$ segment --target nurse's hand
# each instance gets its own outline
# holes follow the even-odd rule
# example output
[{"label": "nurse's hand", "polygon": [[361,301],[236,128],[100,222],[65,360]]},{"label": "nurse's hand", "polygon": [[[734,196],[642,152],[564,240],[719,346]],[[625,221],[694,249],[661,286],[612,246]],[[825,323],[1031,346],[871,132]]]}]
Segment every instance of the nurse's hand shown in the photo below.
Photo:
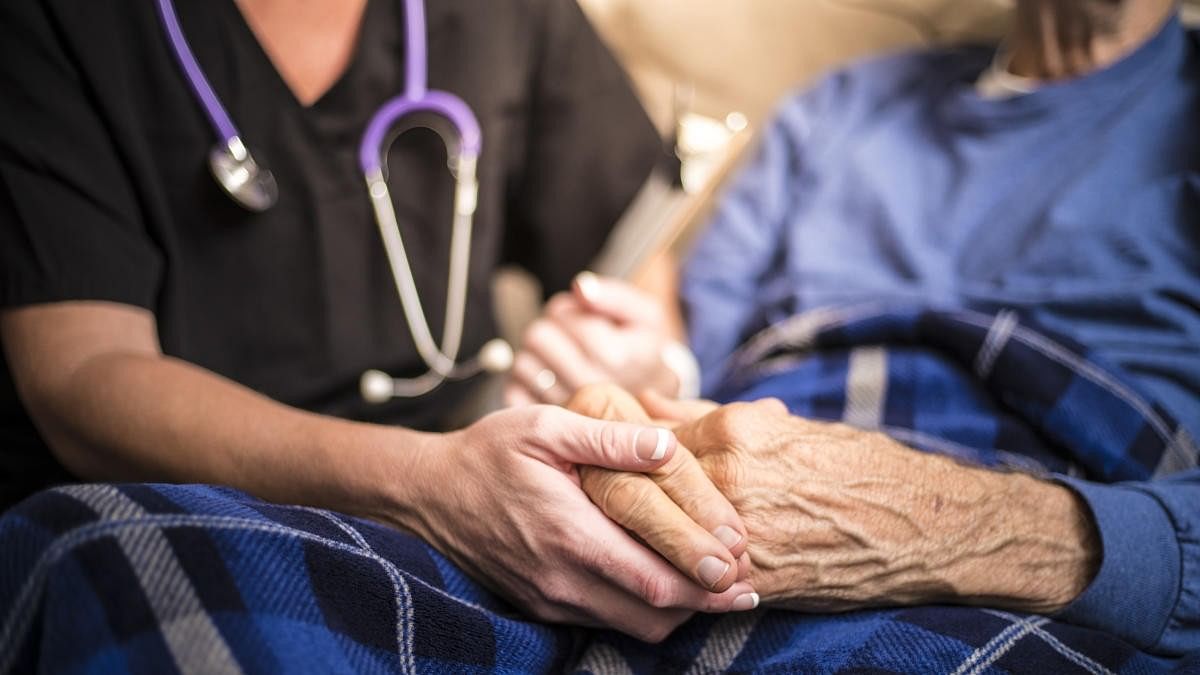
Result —
[{"label": "nurse's hand", "polygon": [[543,315],[527,328],[513,367],[512,378],[504,394],[509,406],[536,403],[562,404],[576,391],[589,384],[611,382],[631,391],[652,390],[668,395],[679,393],[680,379],[664,360],[664,352],[676,339],[672,318],[659,299],[633,285],[618,279],[583,273],[576,278],[570,291],[557,294],[548,302]]},{"label": "nurse's hand", "polygon": [[378,515],[416,533],[476,578],[539,619],[554,622],[610,627],[651,643],[663,639],[695,611],[729,612],[738,598],[752,591],[748,585],[725,574],[714,587],[703,588],[630,536],[590,502],[580,487],[580,465],[592,465],[637,473],[653,470],[671,461],[678,449],[672,433],[649,425],[599,421],[551,406],[531,406],[496,412],[463,431],[432,437],[428,445],[404,465],[404,476],[392,476],[394,505],[401,511]]}]

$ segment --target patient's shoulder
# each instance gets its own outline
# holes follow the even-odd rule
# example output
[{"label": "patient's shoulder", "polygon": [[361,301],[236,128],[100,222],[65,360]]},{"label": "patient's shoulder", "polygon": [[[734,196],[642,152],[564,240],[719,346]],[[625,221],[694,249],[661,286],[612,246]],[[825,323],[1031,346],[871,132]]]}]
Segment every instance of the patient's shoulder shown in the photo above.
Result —
[{"label": "patient's shoulder", "polygon": [[957,82],[973,83],[990,63],[995,48],[979,46],[960,47],[903,51],[871,56],[857,60],[829,72],[815,81],[794,92],[789,101],[797,101],[817,96],[843,103],[860,100],[873,101],[885,101],[908,96],[918,96],[944,89],[946,84]]},{"label": "patient's shoulder", "polygon": [[831,71],[787,96],[776,109],[775,124],[790,136],[797,134],[810,135],[820,130],[828,134],[840,129],[858,128],[880,118],[890,107],[913,105],[934,98],[957,84],[970,87],[991,61],[994,48],[974,46],[905,51],[867,57]]}]

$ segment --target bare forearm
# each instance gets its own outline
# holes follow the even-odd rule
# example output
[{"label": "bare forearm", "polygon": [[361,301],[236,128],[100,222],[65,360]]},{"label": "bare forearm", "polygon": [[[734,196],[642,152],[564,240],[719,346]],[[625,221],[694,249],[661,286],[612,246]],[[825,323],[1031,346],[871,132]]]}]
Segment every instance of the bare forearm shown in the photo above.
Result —
[{"label": "bare forearm", "polygon": [[193,365],[163,356],[115,353],[92,358],[34,406],[38,422],[57,455],[73,472],[88,480],[124,481],[131,480],[215,483],[231,485],[267,499],[332,507],[355,512],[370,508],[379,476],[392,472],[405,453],[402,445],[425,442],[423,434],[338,420],[290,408]]},{"label": "bare forearm", "polygon": [[[853,586],[860,605],[944,602],[985,605],[1035,612],[1050,612],[1064,607],[1083,590],[1096,571],[1099,545],[1085,508],[1069,489],[1021,473],[1004,473],[961,464],[946,457],[912,451],[879,434],[869,434],[837,425],[816,425],[794,417],[790,444],[809,460],[792,471],[796,529],[809,535],[796,538],[789,555],[776,556],[774,561],[800,562],[791,568],[813,575],[795,588],[810,603],[813,586],[824,587],[830,599],[844,599],[838,589]],[[812,551],[813,535],[839,543],[831,557]],[[866,451],[848,456],[835,448],[848,443]],[[822,525],[802,526],[805,518],[817,515]],[[756,556],[764,565],[773,562],[772,556]]]},{"label": "bare forearm", "polygon": [[[989,474],[982,479],[988,486],[988,497],[969,510],[974,525],[968,530],[971,541],[947,557],[946,573],[957,585],[958,601],[1040,613],[1052,613],[1065,607],[1083,591],[1093,578],[1100,563],[1100,542],[1086,507],[1078,496],[1066,487],[1021,474],[1002,474],[974,470]],[[963,540],[962,536],[946,532],[939,535],[949,540]]]},{"label": "bare forearm", "polygon": [[[977,604],[1046,614],[1066,606],[1084,589],[1094,575],[1099,559],[1099,544],[1085,507],[1069,489],[1021,473],[1004,473],[963,465],[945,457],[911,451],[877,434],[866,434],[845,428],[825,428],[826,438],[814,438],[812,426],[797,420],[797,446],[827,446],[821,457],[807,466],[793,489],[796,520],[817,515],[824,525],[796,527],[810,536],[798,537],[787,555],[755,556],[764,565],[787,562],[786,567],[811,575],[794,588],[805,602],[812,603],[814,587],[823,589],[836,604],[846,598],[838,589],[852,587],[858,605],[950,603]],[[830,450],[840,438],[870,450],[860,455],[862,465],[844,467],[839,474],[833,465],[846,461]],[[838,543],[831,557],[812,550],[814,532],[828,527],[823,537]]]}]

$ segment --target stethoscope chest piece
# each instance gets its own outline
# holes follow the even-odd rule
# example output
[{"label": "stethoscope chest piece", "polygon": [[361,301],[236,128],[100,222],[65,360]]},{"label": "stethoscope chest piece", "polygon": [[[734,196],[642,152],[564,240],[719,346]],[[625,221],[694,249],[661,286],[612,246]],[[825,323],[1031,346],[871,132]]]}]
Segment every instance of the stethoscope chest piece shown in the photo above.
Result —
[{"label": "stethoscope chest piece", "polygon": [[271,172],[256,162],[239,138],[235,136],[227,143],[218,143],[209,154],[210,169],[217,182],[230,197],[240,205],[248,210],[256,213],[266,211],[278,201],[278,186]]}]

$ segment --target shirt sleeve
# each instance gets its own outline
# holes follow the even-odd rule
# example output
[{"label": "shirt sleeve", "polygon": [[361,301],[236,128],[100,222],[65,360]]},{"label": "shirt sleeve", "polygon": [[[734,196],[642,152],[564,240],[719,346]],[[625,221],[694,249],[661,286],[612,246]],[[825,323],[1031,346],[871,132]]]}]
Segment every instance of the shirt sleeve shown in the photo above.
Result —
[{"label": "shirt sleeve", "polygon": [[151,308],[157,296],[162,255],[145,232],[133,187],[109,131],[110,121],[100,113],[88,92],[88,84],[43,3],[19,0],[0,4],[0,138],[0,306],[6,307],[66,300],[106,300]]},{"label": "shirt sleeve", "polygon": [[1161,481],[1104,485],[1068,478],[1059,480],[1076,491],[1090,507],[1102,541],[1103,557],[1100,569],[1088,587],[1058,618],[1111,633],[1144,650],[1169,655],[1179,655],[1200,649],[1200,468]]},{"label": "shirt sleeve", "polygon": [[505,259],[519,264],[538,276],[547,295],[566,288],[575,274],[585,268],[599,252],[610,231],[634,197],[662,153],[662,143],[633,90],[626,73],[604,45],[574,0],[547,0],[536,56],[526,159],[510,195]]}]

